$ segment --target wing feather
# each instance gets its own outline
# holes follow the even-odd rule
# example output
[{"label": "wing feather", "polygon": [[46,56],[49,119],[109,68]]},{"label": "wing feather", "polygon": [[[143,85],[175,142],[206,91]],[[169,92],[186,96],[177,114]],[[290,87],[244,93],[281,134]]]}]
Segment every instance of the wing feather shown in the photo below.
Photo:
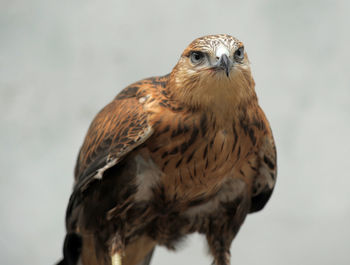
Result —
[{"label": "wing feather", "polygon": [[258,154],[259,164],[258,174],[253,184],[253,188],[252,201],[251,206],[250,213],[256,212],[260,210],[265,206],[272,194],[275,185],[277,173],[277,161],[275,144],[273,138],[271,134],[266,135]]},{"label": "wing feather", "polygon": [[149,124],[147,114],[138,99],[137,94],[137,89],[132,89],[126,88],[120,95],[128,94],[125,96],[118,96],[109,104],[99,112],[91,124],[79,153],[75,170],[75,181],[73,191],[68,206],[66,215],[67,227],[74,227],[76,222],[74,211],[81,202],[83,198],[83,194],[86,189],[92,187],[94,182],[103,180],[104,173],[108,169],[117,165],[125,157],[136,148],[145,142],[153,134],[153,127]]},{"label": "wing feather", "polygon": [[256,112],[257,116],[256,120],[261,122],[257,122],[257,128],[262,132],[263,132],[258,152],[258,173],[253,182],[252,189],[252,193],[251,206],[250,213],[256,212],[261,210],[266,205],[270,198],[274,189],[275,184],[277,175],[277,159],[276,148],[272,132],[268,121],[262,109],[259,106]]}]

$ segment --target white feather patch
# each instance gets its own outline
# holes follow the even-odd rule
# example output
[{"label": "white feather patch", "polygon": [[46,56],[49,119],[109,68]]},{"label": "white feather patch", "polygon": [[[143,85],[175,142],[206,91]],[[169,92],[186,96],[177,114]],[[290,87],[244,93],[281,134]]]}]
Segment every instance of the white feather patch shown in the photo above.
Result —
[{"label": "white feather patch", "polygon": [[216,50],[216,57],[220,58],[223,54],[226,54],[229,58],[230,54],[230,53],[226,46],[222,45],[220,45]]},{"label": "white feather patch", "polygon": [[137,169],[136,170],[136,178],[137,192],[135,196],[135,200],[138,201],[147,200],[151,199],[152,195],[153,195],[152,188],[157,184],[161,177],[162,172],[154,162],[149,158],[147,159],[140,155],[136,155],[135,160]]},{"label": "white feather patch", "polygon": [[220,206],[222,202],[228,202],[232,201],[244,192],[246,185],[242,180],[238,179],[231,179],[224,183],[221,189],[217,195],[214,198],[207,202],[197,206],[194,206],[190,208],[186,211],[186,215],[189,217],[193,217],[198,216],[209,214],[217,210]]}]

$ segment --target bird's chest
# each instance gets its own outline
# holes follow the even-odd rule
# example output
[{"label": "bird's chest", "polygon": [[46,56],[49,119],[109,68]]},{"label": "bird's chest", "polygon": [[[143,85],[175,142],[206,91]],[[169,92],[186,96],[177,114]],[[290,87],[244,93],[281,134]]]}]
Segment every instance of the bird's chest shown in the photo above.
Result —
[{"label": "bird's chest", "polygon": [[[151,233],[157,233],[153,237],[165,244],[174,237],[196,231],[202,231],[211,216],[218,216],[227,210],[222,209],[222,205],[235,205],[235,201],[248,198],[251,180],[256,173],[256,152],[249,136],[238,128],[223,130],[214,130],[209,126],[205,126],[206,130],[201,129],[200,122],[198,126],[178,126],[174,128],[165,126],[155,134],[134,158],[136,171],[136,181],[137,191],[134,197],[136,202],[146,207],[147,219],[152,225]],[[164,238],[163,235],[171,235]]]},{"label": "bird's chest", "polygon": [[148,147],[150,159],[153,161],[159,173],[158,186],[163,188],[167,197],[186,202],[209,196],[216,193],[227,179],[244,178],[240,173],[242,167],[251,159],[251,163],[255,163],[252,157],[253,152],[253,148],[250,143],[244,135],[240,135],[240,131],[232,128],[222,129],[217,129],[209,123],[204,125],[202,119],[199,119],[198,123],[192,122],[192,124],[179,124],[173,127],[166,127],[155,135]]},{"label": "bird's chest", "polygon": [[[160,244],[171,246],[176,239],[193,232],[202,232],[208,230],[208,221],[224,214],[233,207],[237,207],[242,202],[246,202],[248,197],[247,191],[248,187],[244,179],[234,177],[228,173],[223,177],[213,174],[218,180],[210,182],[203,179],[199,185],[195,184],[196,180],[191,180],[193,184],[184,186],[185,181],[190,182],[184,178],[181,182],[173,182],[174,188],[165,184],[165,180],[169,182],[169,176],[164,173],[150,157],[146,158],[140,154],[135,157],[137,191],[134,197],[137,210],[141,209],[140,214],[136,220],[129,220],[133,227],[138,227],[147,233]],[[129,235],[131,238],[134,230],[130,228]],[[204,174],[210,171],[203,170]],[[144,220],[140,224],[139,220]]]}]

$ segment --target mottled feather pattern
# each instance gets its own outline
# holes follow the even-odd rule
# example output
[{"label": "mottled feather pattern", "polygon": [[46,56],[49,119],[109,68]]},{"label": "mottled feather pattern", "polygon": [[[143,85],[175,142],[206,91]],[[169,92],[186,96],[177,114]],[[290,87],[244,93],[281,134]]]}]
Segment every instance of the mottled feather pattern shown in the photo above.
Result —
[{"label": "mottled feather pattern", "polygon": [[[203,37],[192,42],[184,51],[178,63],[170,74],[164,76],[148,78],[132,84],[120,92],[113,101],[100,111],[92,122],[80,151],[75,170],[75,183],[68,207],[66,219],[68,233],[67,238],[75,238],[77,234],[82,239],[81,260],[84,265],[95,264],[110,264],[114,253],[121,253],[123,265],[149,264],[155,245],[163,245],[170,249],[176,249],[177,244],[190,233],[197,232],[205,235],[216,265],[230,265],[230,245],[248,213],[260,210],[266,205],[274,188],[277,174],[276,151],[270,126],[258,103],[246,51],[242,60],[235,61],[234,53],[243,47],[243,43],[228,35],[222,34]],[[220,60],[216,55],[219,48],[231,62],[230,74],[225,75]],[[193,51],[204,53],[207,59],[197,64],[192,61],[191,55]],[[73,253],[75,258],[77,249],[65,253]]]}]

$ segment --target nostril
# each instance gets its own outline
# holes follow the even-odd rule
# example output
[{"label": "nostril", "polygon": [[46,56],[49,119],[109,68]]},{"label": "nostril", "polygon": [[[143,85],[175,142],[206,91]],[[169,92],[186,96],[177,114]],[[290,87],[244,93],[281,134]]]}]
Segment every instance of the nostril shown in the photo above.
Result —
[{"label": "nostril", "polygon": [[219,56],[216,56],[216,59],[219,60]]}]

